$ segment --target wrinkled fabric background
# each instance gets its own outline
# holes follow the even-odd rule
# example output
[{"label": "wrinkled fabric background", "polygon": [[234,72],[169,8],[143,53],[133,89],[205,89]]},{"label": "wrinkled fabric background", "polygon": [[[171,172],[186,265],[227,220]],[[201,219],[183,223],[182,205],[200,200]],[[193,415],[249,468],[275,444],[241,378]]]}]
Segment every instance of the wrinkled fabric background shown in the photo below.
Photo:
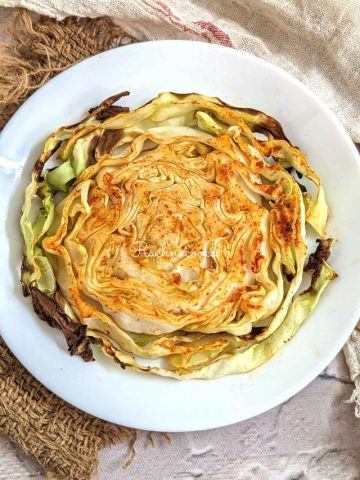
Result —
[{"label": "wrinkled fabric background", "polygon": [[350,338],[344,348],[344,352],[347,363],[349,367],[351,380],[354,382],[355,386],[350,402],[355,403],[355,414],[357,418],[360,418],[360,321],[357,327],[353,332]]},{"label": "wrinkled fabric background", "polygon": [[139,40],[168,39],[191,39],[217,43],[245,51],[265,59],[285,69],[303,82],[331,108],[342,122],[355,142],[360,142],[360,4],[359,0],[209,0],[36,0],[0,0],[1,6],[22,6],[43,14],[61,19],[69,15],[96,17],[106,15],[123,27],[126,32]]}]

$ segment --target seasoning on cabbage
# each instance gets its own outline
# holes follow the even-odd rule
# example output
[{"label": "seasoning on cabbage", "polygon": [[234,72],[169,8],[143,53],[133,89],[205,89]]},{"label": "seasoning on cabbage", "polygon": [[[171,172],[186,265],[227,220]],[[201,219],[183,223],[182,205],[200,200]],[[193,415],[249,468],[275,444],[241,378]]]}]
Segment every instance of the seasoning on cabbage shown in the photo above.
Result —
[{"label": "seasoning on cabbage", "polygon": [[[328,210],[321,181],[298,148],[291,145],[278,121],[263,113],[249,108],[235,108],[217,99],[196,94],[162,93],[142,107],[134,110],[112,105],[127,91],[106,100],[75,125],[60,128],[47,139],[43,153],[35,165],[31,182],[26,191],[21,225],[24,241],[22,280],[24,295],[31,295],[35,312],[51,325],[62,330],[71,353],[92,361],[94,343],[123,367],[181,379],[212,379],[228,374],[248,372],[268,360],[291,338],[315,307],[323,291],[336,275],[328,263],[331,240],[324,238]],[[320,237],[318,248],[309,258],[305,237],[307,226],[311,226]],[[303,176],[313,185],[313,196],[296,179]],[[300,292],[304,271],[311,275],[310,287]],[[48,160],[55,157],[56,166],[48,169]],[[36,202],[41,205],[33,216]]]}]

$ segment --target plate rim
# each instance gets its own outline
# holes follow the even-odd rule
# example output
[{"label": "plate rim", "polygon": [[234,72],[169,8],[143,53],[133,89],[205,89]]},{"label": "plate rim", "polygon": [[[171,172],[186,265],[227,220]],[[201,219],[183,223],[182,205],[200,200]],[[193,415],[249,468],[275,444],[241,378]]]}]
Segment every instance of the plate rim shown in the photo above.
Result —
[{"label": "plate rim", "polygon": [[[321,100],[303,83],[281,68],[267,61],[248,53],[219,45],[189,40],[157,40],[146,42],[140,42],[115,48],[90,57],[74,65],[52,78],[30,96],[15,113],[7,123],[0,135],[0,140],[8,128],[15,124],[20,113],[30,100],[33,102],[37,95],[50,84],[57,81],[59,77],[64,78],[74,69],[79,69],[84,64],[111,52],[127,49],[133,50],[147,48],[152,44],[168,46],[175,44],[199,44],[206,48],[231,51],[235,55],[242,57],[249,58],[259,64],[266,65],[299,87],[325,113],[335,126],[343,141],[352,149],[358,165],[360,167],[360,157],[355,145],[339,120],[326,104]],[[338,341],[336,347],[330,350],[309,374],[293,384],[292,388],[288,387],[285,391],[279,392],[277,396],[273,395],[267,406],[257,413],[243,416],[240,421],[235,419],[231,422],[216,421],[216,419],[207,419],[206,426],[197,426],[195,430],[204,430],[224,426],[251,418],[265,412],[286,401],[301,390],[320,374],[323,370],[341,350],[356,324],[360,315],[360,303],[352,318],[347,324],[348,328],[342,331]],[[42,379],[42,372],[35,372],[29,370],[34,377],[47,388],[58,396],[81,410],[93,415],[97,414],[84,408],[84,404],[75,400],[47,381]],[[16,350],[16,345],[9,345],[6,333],[3,328],[4,322],[0,320],[0,332],[5,342],[23,366],[27,369],[26,362],[23,362],[21,352]],[[141,429],[149,429],[156,430],[152,422],[145,426],[143,421],[140,426],[133,419],[128,423],[122,421],[121,425]],[[102,415],[98,417],[114,423],[113,417]],[[187,428],[183,430],[178,428],[170,429],[166,431],[193,431]]]}]

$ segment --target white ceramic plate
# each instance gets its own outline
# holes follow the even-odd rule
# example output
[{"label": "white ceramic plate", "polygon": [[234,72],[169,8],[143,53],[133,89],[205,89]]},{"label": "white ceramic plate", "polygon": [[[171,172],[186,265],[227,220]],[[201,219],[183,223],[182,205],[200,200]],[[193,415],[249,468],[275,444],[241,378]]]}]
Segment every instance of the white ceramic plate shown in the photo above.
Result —
[{"label": "white ceramic plate", "polygon": [[[144,429],[164,431],[186,431],[212,428],[229,424],[257,415],[281,403],[304,387],[324,369],[342,347],[356,323],[360,310],[360,260],[359,245],[360,167],[358,153],[341,125],[325,106],[299,82],[281,70],[257,58],[228,48],[195,42],[177,41],[163,41],[136,44],[109,51],[91,58],[69,69],[46,84],[23,105],[7,125],[0,137],[0,155],[2,164],[10,162],[8,169],[0,168],[0,241],[1,263],[0,302],[0,324],[3,337],[16,356],[37,379],[62,398],[81,409],[101,418],[124,425]],[[121,369],[102,355],[97,355],[97,361],[89,364],[68,355],[62,335],[38,319],[33,312],[29,301],[22,297],[19,280],[22,243],[18,224],[24,193],[34,161],[46,136],[61,125],[76,122],[87,110],[109,96],[123,90],[130,90],[133,94],[120,102],[136,108],[162,91],[195,92],[216,96],[232,104],[263,110],[281,122],[288,137],[308,155],[309,162],[322,178],[330,207],[329,235],[336,239],[330,262],[340,277],[329,286],[315,311],[292,340],[270,361],[250,374],[229,376],[218,380],[181,382]]]}]

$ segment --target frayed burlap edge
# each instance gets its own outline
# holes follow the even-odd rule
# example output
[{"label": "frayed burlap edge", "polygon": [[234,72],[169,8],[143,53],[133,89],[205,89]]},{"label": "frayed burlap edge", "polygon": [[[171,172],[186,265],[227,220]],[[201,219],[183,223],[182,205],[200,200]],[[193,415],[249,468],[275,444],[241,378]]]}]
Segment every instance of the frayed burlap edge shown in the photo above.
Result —
[{"label": "frayed burlap edge", "polygon": [[[134,434],[131,430],[105,422],[80,411],[58,398],[33,378],[15,358],[0,337],[0,434],[6,435],[44,468],[49,478],[72,480],[88,480],[96,472],[98,464],[97,455],[100,449],[123,440],[131,441]],[[2,128],[10,117],[23,102],[37,89],[56,74],[77,62],[105,50],[131,42],[131,38],[124,34],[123,30],[106,18],[90,19],[79,19],[70,17],[61,22],[45,17],[34,18],[29,12],[20,9],[15,16],[9,28],[11,40],[9,45],[1,45],[0,80],[0,128]]]},{"label": "frayed burlap edge", "polygon": [[[131,438],[131,430],[114,425],[91,416],[71,406],[50,392],[29,374],[8,349],[0,337],[0,434],[6,435],[25,452],[30,455],[42,465],[50,478],[73,480],[88,480],[96,471],[98,465],[97,452],[102,448]],[[119,460],[119,471],[121,465]]]},{"label": "frayed burlap edge", "polygon": [[2,128],[10,117],[23,102],[36,90],[55,75],[72,65],[90,56],[109,49],[132,42],[134,40],[126,35],[122,28],[112,23],[109,19],[104,17],[97,19],[69,17],[60,22],[47,17],[40,17],[34,22],[30,13],[25,10],[19,10],[8,29],[13,41],[10,45],[1,45],[0,86],[0,128]]}]

